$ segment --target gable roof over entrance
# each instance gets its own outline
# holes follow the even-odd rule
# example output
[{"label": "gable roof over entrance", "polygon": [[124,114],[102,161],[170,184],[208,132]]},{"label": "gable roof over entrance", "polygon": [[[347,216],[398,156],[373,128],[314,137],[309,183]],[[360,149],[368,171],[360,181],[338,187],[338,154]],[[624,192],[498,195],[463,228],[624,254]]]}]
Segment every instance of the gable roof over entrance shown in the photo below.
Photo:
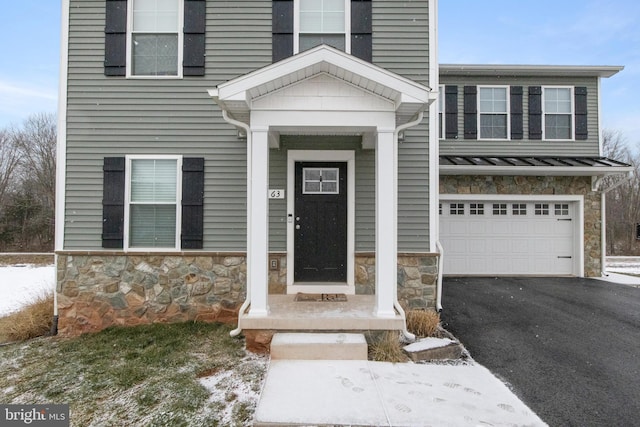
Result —
[{"label": "gable roof over entrance", "polygon": [[395,107],[396,125],[401,125],[410,121],[418,113],[425,110],[429,104],[436,99],[436,94],[432,94],[430,88],[328,46],[322,45],[219,85],[217,88],[209,90],[210,95],[220,107],[236,120],[249,124],[253,101],[261,97],[321,74],[328,75],[354,87],[392,102]]}]

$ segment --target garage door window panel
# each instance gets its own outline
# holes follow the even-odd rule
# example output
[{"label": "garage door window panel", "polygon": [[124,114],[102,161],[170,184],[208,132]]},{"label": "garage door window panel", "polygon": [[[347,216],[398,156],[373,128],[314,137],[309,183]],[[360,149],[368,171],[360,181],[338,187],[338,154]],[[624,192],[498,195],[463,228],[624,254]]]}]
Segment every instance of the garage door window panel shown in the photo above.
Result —
[{"label": "garage door window panel", "polygon": [[527,205],[525,204],[512,204],[512,215],[517,216],[526,216],[527,214]]},{"label": "garage door window panel", "polygon": [[470,215],[484,215],[484,204],[482,203],[471,203],[470,206]]},{"label": "garage door window panel", "polygon": [[464,204],[460,203],[454,203],[450,204],[450,215],[464,215]]},{"label": "garage door window panel", "polygon": [[504,204],[493,204],[493,209],[492,211],[494,216],[506,216],[507,214],[507,205],[506,203]]},{"label": "garage door window panel", "polygon": [[535,209],[534,211],[535,215],[540,216],[548,216],[549,214],[549,204],[535,204]]}]

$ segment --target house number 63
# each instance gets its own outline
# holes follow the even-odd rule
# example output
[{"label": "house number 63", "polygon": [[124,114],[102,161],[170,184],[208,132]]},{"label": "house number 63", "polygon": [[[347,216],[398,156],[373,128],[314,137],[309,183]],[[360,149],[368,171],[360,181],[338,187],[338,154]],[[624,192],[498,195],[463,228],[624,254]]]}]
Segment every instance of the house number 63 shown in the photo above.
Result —
[{"label": "house number 63", "polygon": [[270,189],[269,192],[269,199],[284,199],[285,197],[285,191],[281,189]]}]

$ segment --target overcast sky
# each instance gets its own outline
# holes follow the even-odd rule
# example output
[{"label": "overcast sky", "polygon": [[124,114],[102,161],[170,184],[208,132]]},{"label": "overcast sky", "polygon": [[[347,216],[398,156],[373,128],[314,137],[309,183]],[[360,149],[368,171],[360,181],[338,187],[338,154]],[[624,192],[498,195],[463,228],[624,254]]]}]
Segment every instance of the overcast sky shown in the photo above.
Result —
[{"label": "overcast sky", "polygon": [[[640,102],[637,98],[640,87],[640,0],[439,0],[439,58],[441,63],[577,65],[623,65],[626,69],[609,79],[604,79],[602,87],[603,127],[622,131],[633,146],[640,146]],[[13,124],[19,125],[29,114],[41,112],[55,112],[57,108],[60,26],[60,0],[17,0],[3,2],[3,12],[0,16],[1,53],[0,58],[0,128]]]}]

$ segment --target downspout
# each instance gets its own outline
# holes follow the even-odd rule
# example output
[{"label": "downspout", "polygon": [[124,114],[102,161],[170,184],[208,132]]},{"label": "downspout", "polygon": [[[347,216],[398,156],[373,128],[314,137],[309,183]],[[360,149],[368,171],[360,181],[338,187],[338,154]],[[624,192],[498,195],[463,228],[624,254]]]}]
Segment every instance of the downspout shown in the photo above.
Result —
[{"label": "downspout", "polygon": [[59,68],[58,107],[56,154],[56,172],[55,217],[54,258],[55,270],[53,295],[54,299],[53,316],[50,335],[58,335],[58,323],[59,319],[58,306],[58,276],[57,272],[58,262],[58,251],[64,250],[66,183],[66,148],[67,126],[67,96],[68,82],[67,84],[69,41],[69,26],[70,4],[69,0],[62,0],[60,37],[61,45],[61,56]]},{"label": "downspout", "polygon": [[[403,330],[401,331],[405,339],[409,342],[415,342],[416,336],[408,331],[406,324],[406,313],[399,303],[397,293],[397,281],[395,281],[393,296],[393,303],[394,307],[403,318]],[[398,134],[404,130],[422,123],[424,112],[420,111],[416,119],[410,122],[408,122],[397,127],[394,132],[394,141],[398,141]],[[398,160],[397,151],[394,160],[395,163],[394,168],[396,172],[396,178],[397,180]],[[397,236],[397,219],[396,222],[396,228],[395,232]],[[396,201],[396,214],[397,212],[397,199]],[[395,184],[397,190],[397,181]]]},{"label": "downspout", "polygon": [[[619,181],[610,187],[604,189],[600,189],[601,193],[601,265],[602,267],[601,276],[605,277],[609,275],[606,271],[606,194],[610,191],[616,188],[632,179],[634,175],[634,171],[628,171],[625,178]],[[596,180],[593,186],[597,190],[601,185],[604,179],[604,175]]]},{"label": "downspout", "polygon": [[[230,337],[237,337],[242,331],[241,322],[241,318],[251,303],[251,297],[250,274],[250,270],[247,268],[246,285],[246,298],[239,310],[238,315],[238,327],[230,332]],[[246,133],[248,154],[251,152],[252,139],[249,125],[243,122],[233,119],[229,117],[226,110],[222,108],[222,116],[225,121],[230,124],[243,129]],[[247,212],[251,209],[250,205],[251,195],[249,192],[251,191],[251,173],[252,169],[251,164],[252,160],[250,154],[247,157]],[[247,222],[247,239],[251,239],[251,231],[249,222]]]},{"label": "downspout", "polygon": [[441,303],[442,291],[443,269],[443,265],[444,251],[440,241],[436,240],[436,246],[439,254],[438,261],[438,273],[436,289],[436,311],[440,314],[442,311],[442,307]]}]

